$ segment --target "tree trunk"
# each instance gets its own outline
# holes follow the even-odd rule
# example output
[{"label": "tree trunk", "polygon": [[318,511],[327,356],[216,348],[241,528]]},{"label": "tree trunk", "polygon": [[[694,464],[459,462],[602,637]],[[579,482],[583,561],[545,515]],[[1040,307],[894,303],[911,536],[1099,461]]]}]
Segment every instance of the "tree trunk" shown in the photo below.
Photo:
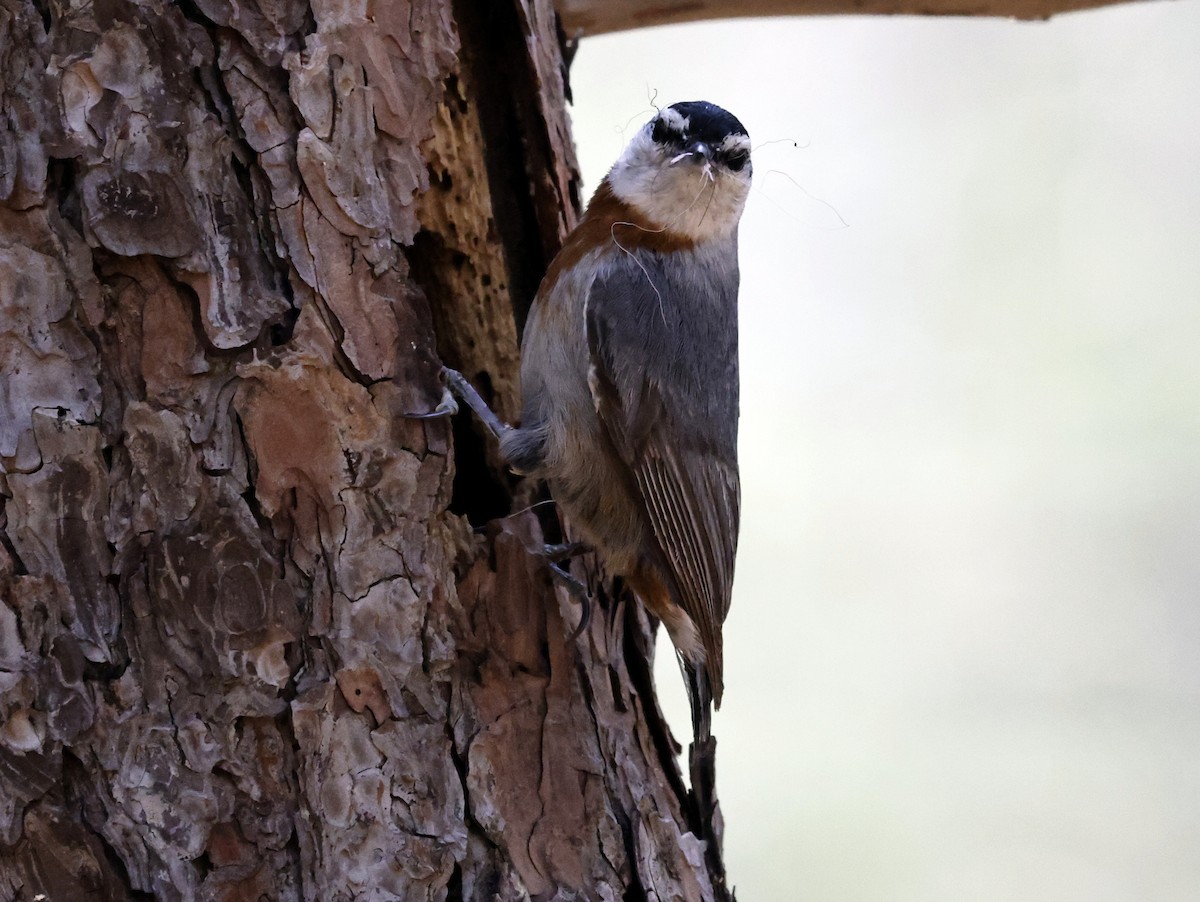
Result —
[{"label": "tree trunk", "polygon": [[566,641],[581,612],[528,551],[554,522],[527,509],[534,490],[510,479],[470,417],[415,419],[441,402],[440,361],[464,370],[506,418],[515,417],[518,334],[541,273],[579,211],[578,180],[565,113],[562,57],[548,0],[365,0],[356,4],[214,0],[0,0],[0,795],[0,899],[338,899],[711,898],[702,845],[686,831],[678,764],[651,687],[652,628],[640,610],[593,578],[594,618],[582,638]]}]

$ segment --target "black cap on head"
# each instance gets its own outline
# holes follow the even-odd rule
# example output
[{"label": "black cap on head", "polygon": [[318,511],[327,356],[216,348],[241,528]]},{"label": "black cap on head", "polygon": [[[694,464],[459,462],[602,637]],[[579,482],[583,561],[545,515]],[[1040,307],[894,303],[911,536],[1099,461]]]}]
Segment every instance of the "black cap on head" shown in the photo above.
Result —
[{"label": "black cap on head", "polygon": [[740,171],[748,160],[748,134],[740,121],[728,111],[707,101],[689,101],[676,103],[662,110],[654,121],[651,137],[657,144],[682,150],[699,143],[717,150],[729,136],[741,136],[747,139],[741,146],[717,157],[731,170]]},{"label": "black cap on head", "polygon": [[749,136],[746,129],[736,117],[719,106],[706,101],[690,101],[673,104],[670,108],[689,120],[688,131],[691,140],[699,140],[715,144],[732,134]]},{"label": "black cap on head", "polygon": [[728,111],[707,101],[688,101],[673,104],[666,109],[674,112],[686,123],[681,133],[678,128],[676,117],[660,115],[656,121],[653,138],[660,143],[683,143],[687,141],[701,141],[714,145],[718,144],[730,135],[748,135],[742,123]]}]

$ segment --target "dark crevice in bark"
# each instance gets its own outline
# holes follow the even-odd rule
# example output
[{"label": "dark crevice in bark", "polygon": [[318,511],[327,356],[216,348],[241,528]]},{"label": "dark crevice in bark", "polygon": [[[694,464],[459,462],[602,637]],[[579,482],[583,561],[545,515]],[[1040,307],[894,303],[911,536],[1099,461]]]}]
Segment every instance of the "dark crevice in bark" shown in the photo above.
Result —
[{"label": "dark crevice in bark", "polygon": [[[487,463],[488,448],[486,442],[495,440],[489,434],[480,430],[470,410],[462,410],[452,418],[456,466],[449,509],[451,513],[465,517],[472,526],[478,527],[508,514],[511,506],[511,492],[508,485],[501,483]],[[476,375],[477,386],[486,380],[486,374],[482,373]]]},{"label": "dark crevice in bark", "polygon": [[621,831],[628,863],[629,875],[630,882],[625,888],[622,896],[623,902],[650,902],[638,869],[639,858],[634,833],[635,828],[633,823],[619,804],[614,804],[613,809],[616,815]]},{"label": "dark crevice in bark", "polygon": [[631,597],[627,587],[621,587],[626,595],[624,633],[624,658],[631,685],[640,700],[643,717],[654,743],[662,771],[667,778],[683,810],[688,810],[688,793],[684,785],[678,757],[681,750],[674,738],[658,704],[653,681],[652,654],[654,638],[654,631],[644,634],[637,619],[637,601]]},{"label": "dark crevice in bark", "polygon": [[[493,437],[464,404],[452,420],[455,469],[449,512],[466,517],[472,526],[479,527],[510,512],[514,479],[491,463],[496,457]],[[405,250],[411,277],[428,299],[435,323],[435,335],[443,335],[447,330],[438,326],[437,319],[455,309],[455,302],[439,275],[454,265],[454,257],[462,255],[449,250],[440,236],[423,229],[415,236],[412,247]],[[488,404],[496,401],[489,373],[478,371],[463,373]],[[465,365],[454,350],[439,345],[437,354],[452,367],[461,368]]]},{"label": "dark crevice in bark", "polygon": [[[84,682],[93,683],[111,684],[119,680],[127,671],[129,664],[129,657],[127,651],[122,644],[115,643],[110,647],[115,652],[119,652],[117,659],[111,662],[97,662],[88,660],[84,661],[82,674]],[[119,582],[119,578],[114,581],[114,577],[110,577],[110,583]],[[114,590],[118,587],[114,584]]]},{"label": "dark crevice in bark", "polygon": [[268,336],[271,346],[278,347],[287,344],[291,339],[301,310],[295,305],[289,280],[284,282],[287,287],[285,294],[292,305],[280,318],[279,322],[272,324],[268,327]]},{"label": "dark crevice in bark", "polygon": [[314,303],[319,316],[333,338],[332,349],[332,355],[339,371],[349,378],[365,386],[369,386],[375,382],[383,380],[374,380],[370,378],[356,367],[344,349],[346,338],[346,330],[337,315],[332,311],[322,299],[317,298]]},{"label": "dark crevice in bark", "polygon": [[194,866],[201,882],[215,869],[210,856],[206,849],[197,857],[191,860]]},{"label": "dark crevice in bark", "polygon": [[[562,17],[556,13],[555,18],[555,30],[562,61],[560,70],[562,78],[565,98],[572,106],[574,101],[569,79],[569,73],[580,44],[580,35],[569,36],[564,27]],[[572,180],[572,191],[578,191],[578,183]],[[577,196],[574,201],[578,202]]]},{"label": "dark crevice in bark", "polygon": [[492,844],[483,827],[475,817],[471,809],[471,799],[468,782],[468,770],[469,766],[467,760],[471,739],[467,740],[467,748],[460,750],[453,737],[450,736],[449,751],[452,762],[458,774],[462,788],[464,801],[464,812],[466,823],[472,833]]},{"label": "dark crevice in bark", "polygon": [[450,331],[446,317],[451,316],[458,310],[458,299],[453,296],[453,291],[441,274],[461,267],[465,259],[461,251],[450,251],[441,235],[426,229],[420,229],[414,237],[411,246],[403,248],[412,282],[418,287],[428,302],[433,323],[438,356],[460,370],[464,365],[460,354],[446,344],[443,337]]},{"label": "dark crevice in bark", "polygon": [[[471,738],[466,739],[466,748],[460,749],[453,735],[449,735],[449,754],[459,778],[463,794],[465,824],[472,835],[486,843],[491,848],[495,848],[495,844],[472,812],[471,796],[468,781],[468,765],[467,760]],[[476,882],[475,893],[470,899],[483,899],[498,898],[499,880],[494,872],[476,869],[474,874]],[[463,893],[461,865],[456,862],[447,891],[447,900],[452,901],[470,902]],[[481,878],[491,877],[491,886],[481,885]]]},{"label": "dark crevice in bark", "polygon": [[627,710],[627,706],[625,704],[619,675],[615,669],[611,665],[606,668],[608,675],[611,689],[614,699],[614,706],[616,710],[623,712]]},{"label": "dark crevice in bark", "polygon": [[461,868],[459,864],[455,862],[446,889],[446,896],[447,902],[466,902],[463,897],[462,874]]},{"label": "dark crevice in bark", "polygon": [[[274,233],[274,219],[272,212],[270,188],[262,183],[266,179],[255,164],[259,158],[241,136],[240,125],[227,126],[232,136],[236,135],[234,152],[230,158],[231,169],[249,208],[255,211],[255,233],[258,239],[259,250],[267,265],[266,269],[274,276],[272,287],[283,295],[291,307],[281,318],[298,316],[291,280],[291,270],[287,261],[280,257],[276,251],[279,238]],[[269,333],[279,323],[267,322],[266,328]]]},{"label": "dark crevice in bark", "polygon": [[7,533],[7,524],[4,509],[5,499],[0,495],[0,545],[11,560],[14,576],[28,576],[28,570],[17,551]]},{"label": "dark crevice in bark", "polygon": [[174,4],[183,18],[200,28],[208,36],[208,52],[204,55],[210,64],[193,68],[197,83],[204,89],[206,107],[228,128],[234,120],[233,109],[221,80],[216,60],[217,56],[217,37],[218,27],[199,7],[194,0],[175,0]]},{"label": "dark crevice in bark", "polygon": [[645,890],[635,869],[634,869],[631,883],[626,889],[622,897],[623,902],[647,902],[648,897]]},{"label": "dark crevice in bark", "polygon": [[[207,55],[209,63],[195,68],[196,79],[207,110],[220,123],[231,143],[230,169],[250,211],[254,211],[254,234],[257,238],[257,251],[266,263],[264,270],[274,276],[272,285],[288,302],[289,310],[279,317],[266,321],[258,342],[265,338],[273,345],[285,344],[291,335],[291,327],[298,315],[291,279],[292,267],[276,251],[280,238],[275,233],[271,191],[257,163],[259,156],[247,140],[219,63],[222,46],[235,44],[248,60],[262,62],[242,35],[234,29],[218,26],[203,13],[193,0],[177,0],[176,4],[184,18],[200,27],[207,34],[211,49]],[[276,85],[282,97],[287,94],[285,81],[281,76]],[[290,318],[290,323],[281,330],[275,329]],[[293,133],[297,130],[293,122],[289,124]]]},{"label": "dark crevice in bark", "polygon": [[[119,883],[124,898],[134,902],[154,899],[154,895],[135,889],[123,859],[104,834],[101,824],[95,822],[104,816],[96,814],[103,806],[93,789],[95,778],[86,765],[70,747],[64,747],[62,761],[62,791],[64,795],[64,813],[70,815],[81,827],[85,827],[103,855],[101,866],[109,869],[109,877]],[[88,816],[88,806],[93,808],[93,816]]]},{"label": "dark crevice in bark", "polygon": [[299,30],[296,34],[297,42],[297,49],[303,48],[305,42],[304,39],[316,32],[318,27],[312,7],[312,4],[306,4],[304,10],[304,16],[302,24]]},{"label": "dark crevice in bark", "polygon": [[[262,507],[256,493],[258,479],[257,464],[245,431],[245,427],[241,417],[231,410],[230,416],[237,440],[241,446],[247,469],[246,475],[247,487],[240,495],[247,510],[258,526],[263,549],[273,565],[277,578],[286,582],[288,575],[287,559],[288,555],[288,545],[286,538],[277,536],[274,525]],[[289,704],[296,694],[295,681],[295,669],[291,678],[283,688],[286,693]]]},{"label": "dark crevice in bark", "polygon": [[43,29],[48,35],[51,30],[53,23],[53,13],[50,3],[45,0],[31,0],[31,3],[38,13],[43,23]]},{"label": "dark crevice in bark", "polygon": [[[186,299],[186,306],[190,316],[192,328],[192,335],[203,351],[205,360],[211,367],[208,376],[214,379],[219,379],[224,383],[234,377],[229,374],[235,370],[237,365],[246,361],[249,350],[256,342],[229,348],[221,348],[213,344],[204,326],[203,301],[191,284],[180,279],[171,265],[164,265],[159,268],[162,276],[176,291],[180,297]],[[137,400],[145,400],[145,388],[143,384]],[[265,326],[262,334],[266,334]]]},{"label": "dark crevice in bark", "polygon": [[67,223],[81,236],[83,235],[82,211],[77,183],[78,177],[78,161],[74,159],[64,159],[51,157],[48,164],[47,177],[47,193],[55,199],[56,206],[63,220]]},{"label": "dark crevice in bark", "polygon": [[476,107],[485,139],[485,156],[495,222],[504,224],[499,233],[504,246],[506,267],[510,275],[509,293],[517,326],[521,331],[544,272],[558,247],[557,224],[561,211],[555,209],[554,224],[542,221],[534,192],[552,167],[542,142],[533,137],[544,133],[544,126],[534,105],[537,94],[535,75],[530,65],[528,49],[513,5],[479,0],[455,0],[453,6],[462,44],[460,61],[466,75],[463,82],[476,92],[469,100]]},{"label": "dark crevice in bark", "polygon": [[558,507],[551,497],[548,486],[542,481],[534,494],[533,509],[534,515],[538,520],[544,540],[547,544],[559,544],[568,540],[559,517]]},{"label": "dark crevice in bark", "polygon": [[292,831],[282,850],[286,855],[292,872],[297,898],[302,899],[308,898],[304,891],[304,871],[302,865],[302,854],[298,826],[302,816],[297,809],[292,812]]},{"label": "dark crevice in bark", "polygon": [[[273,543],[277,541],[274,536],[272,523],[263,510],[257,497],[253,483],[240,495],[246,506],[247,510],[261,529],[265,537],[269,537]],[[241,437],[244,443],[244,436]],[[241,429],[239,424],[239,434]]]},{"label": "dark crevice in bark", "polygon": [[[129,403],[146,401],[146,386],[139,367],[126,365],[129,355],[124,345],[141,342],[142,311],[126,313],[119,306],[124,288],[137,282],[120,269],[125,259],[100,247],[91,247],[92,272],[104,301],[100,322],[90,323],[76,311],[77,320],[83,333],[95,347],[100,364],[98,373],[102,397],[101,422],[105,447],[114,463],[107,463],[110,483],[118,477],[129,478],[129,463],[122,446],[123,438],[122,422]],[[123,328],[126,324],[137,332],[132,337]]]},{"label": "dark crevice in bark", "polygon": [[[222,120],[235,148],[230,161],[234,174],[250,209],[254,210],[259,249],[275,278],[274,288],[278,290],[288,302],[290,308],[279,319],[285,324],[286,338],[277,341],[279,323],[267,323],[272,344],[282,344],[290,339],[292,326],[299,314],[292,283],[295,274],[290,262],[276,251],[282,242],[274,212],[274,202],[268,178],[258,164],[259,156],[247,139],[221,71],[214,62],[216,87],[219,91],[223,107],[229,111],[230,120]],[[276,97],[287,97],[287,79],[271,69],[255,72],[256,77],[272,80]],[[245,56],[257,61],[252,48],[240,34],[229,29],[222,29],[218,36],[220,40],[236,42]],[[290,104],[285,111],[276,111],[286,120],[289,131],[294,134],[298,130]]]}]

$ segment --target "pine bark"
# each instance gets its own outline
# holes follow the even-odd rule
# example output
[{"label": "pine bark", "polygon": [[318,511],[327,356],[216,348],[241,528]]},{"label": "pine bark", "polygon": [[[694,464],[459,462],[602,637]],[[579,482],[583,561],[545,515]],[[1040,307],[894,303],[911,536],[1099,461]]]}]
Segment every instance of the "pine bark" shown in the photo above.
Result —
[{"label": "pine bark", "polygon": [[442,401],[441,361],[463,370],[506,418],[515,418],[518,335],[541,273],[579,211],[578,180],[565,112],[565,77],[554,12],[547,0],[369,0],[308,5],[300,0],[0,0],[0,899],[615,899],[712,897],[702,845],[686,830],[677,760],[651,688],[652,627],[640,610],[591,575],[595,602],[589,630],[568,643],[581,612],[530,552],[554,526],[531,487],[513,481],[470,417],[419,419]]}]

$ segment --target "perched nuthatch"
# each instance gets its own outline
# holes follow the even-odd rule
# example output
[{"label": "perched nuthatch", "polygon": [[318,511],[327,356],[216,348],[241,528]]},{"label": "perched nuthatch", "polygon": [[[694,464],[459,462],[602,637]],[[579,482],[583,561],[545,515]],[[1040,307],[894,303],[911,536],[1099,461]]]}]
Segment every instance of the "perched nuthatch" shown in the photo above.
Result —
[{"label": "perched nuthatch", "polygon": [[738,287],[737,228],[751,183],[750,140],[740,121],[720,107],[703,102],[680,102],[664,109],[638,132],[596,191],[584,216],[551,264],[535,300],[522,340],[523,421],[502,435],[501,451],[516,470],[545,478],[575,537],[594,547],[610,572],[624,577],[637,596],[664,624],[686,668],[697,741],[708,735],[709,702],[720,704],[723,687],[722,625],[729,607],[739,524],[740,488],[736,449],[738,413],[737,302]]},{"label": "perched nuthatch", "polygon": [[585,215],[552,262],[535,299],[522,341],[523,412],[520,427],[504,426],[460,374],[445,369],[449,388],[466,401],[500,439],[502,452],[514,470],[546,480],[574,538],[583,539],[665,625],[682,661],[691,702],[694,739],[690,754],[695,827],[706,840],[714,889],[726,899],[716,814],[715,741],[711,734],[711,706],[720,704],[723,687],[722,626],[730,604],[740,512],[740,485],[736,451],[738,411],[737,304],[738,287],[737,228],[751,183],[750,138],[736,117],[709,102],[680,102],[662,110],[636,134],[594,194]]}]

